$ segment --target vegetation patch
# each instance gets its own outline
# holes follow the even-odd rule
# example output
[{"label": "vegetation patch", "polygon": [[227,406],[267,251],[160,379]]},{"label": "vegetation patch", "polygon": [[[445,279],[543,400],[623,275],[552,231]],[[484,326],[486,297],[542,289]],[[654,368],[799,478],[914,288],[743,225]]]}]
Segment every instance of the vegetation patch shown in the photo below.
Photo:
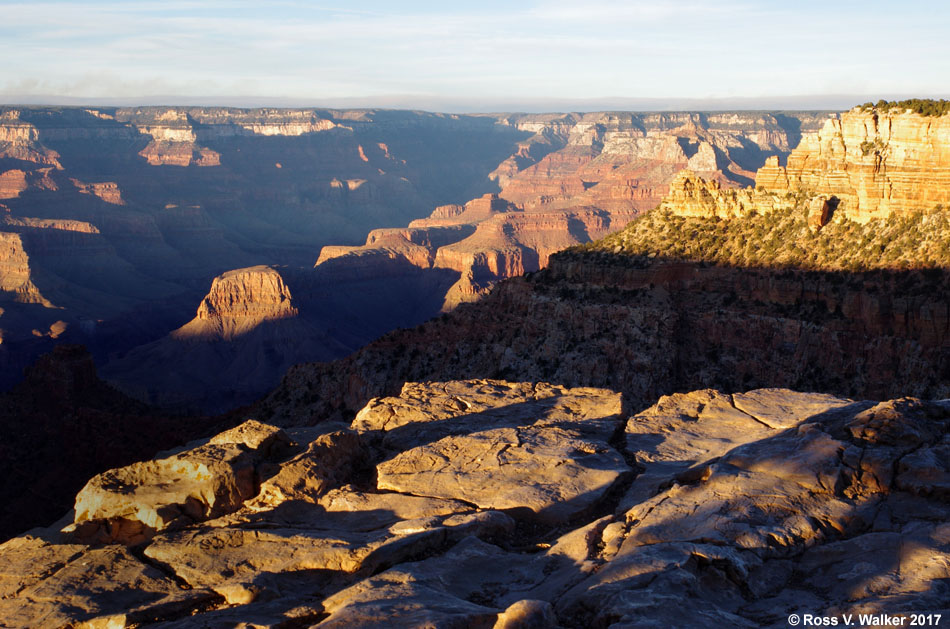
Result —
[{"label": "vegetation patch", "polygon": [[909,111],[925,116],[942,116],[950,112],[950,101],[942,99],[938,100],[930,99],[912,99],[897,101],[886,101],[882,99],[876,103],[870,102],[864,104],[860,106],[861,111],[869,112],[874,110],[885,113],[893,110],[897,113]]},{"label": "vegetation patch", "polygon": [[862,224],[845,219],[836,219],[816,233],[808,227],[806,201],[800,197],[788,196],[788,206],[765,214],[756,214],[740,219],[683,217],[668,210],[653,210],[635,220],[623,230],[601,240],[572,248],[570,252],[607,254],[638,259],[641,263],[646,259],[660,257],[747,267],[768,267],[855,271],[877,269],[950,268],[950,216],[942,212],[921,212],[875,220]]}]

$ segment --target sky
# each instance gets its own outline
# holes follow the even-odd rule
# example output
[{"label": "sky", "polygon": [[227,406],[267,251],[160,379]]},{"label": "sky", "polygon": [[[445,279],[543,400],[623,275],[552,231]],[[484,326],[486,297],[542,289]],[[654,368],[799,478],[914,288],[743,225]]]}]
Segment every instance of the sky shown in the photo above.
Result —
[{"label": "sky", "polygon": [[907,97],[948,97],[950,87],[950,4],[936,1],[804,0],[780,2],[672,0],[511,1],[306,2],[295,0],[176,0],[0,1],[0,103],[91,104],[190,104],[248,106],[377,106],[452,111],[739,108],[844,108],[869,99]]}]

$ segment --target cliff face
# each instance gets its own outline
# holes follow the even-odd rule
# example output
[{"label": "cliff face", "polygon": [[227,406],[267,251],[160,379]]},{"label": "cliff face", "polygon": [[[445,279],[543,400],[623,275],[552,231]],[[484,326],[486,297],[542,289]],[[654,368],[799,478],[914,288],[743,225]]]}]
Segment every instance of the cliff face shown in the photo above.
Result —
[{"label": "cliff face", "polygon": [[756,176],[756,186],[779,193],[800,191],[812,195],[836,196],[842,201],[838,211],[851,220],[863,222],[873,219],[950,206],[950,115],[935,117],[909,113],[866,111],[856,109],[827,120],[819,132],[805,135],[801,143],[789,156],[786,168],[780,167],[776,160],[770,160]]},{"label": "cliff face", "polygon": [[5,298],[17,302],[52,306],[42,295],[32,280],[32,276],[29,257],[24,249],[22,236],[17,233],[6,233],[0,232],[0,290]]},{"label": "cliff face", "polygon": [[[230,271],[216,278],[213,282],[209,293],[201,303],[197,312],[196,323],[204,323],[214,329],[215,333],[227,338],[239,333],[243,327],[256,325],[264,320],[296,317],[297,311],[291,304],[290,292],[280,275],[273,269],[266,267],[253,267]],[[187,335],[187,325],[181,333]]]},{"label": "cliff face", "polygon": [[432,381],[473,377],[510,377],[516,373],[577,386],[597,386],[618,389],[635,406],[664,394],[702,386],[732,390],[776,386],[879,399],[898,395],[902,389],[919,396],[948,396],[946,377],[949,368],[950,311],[943,296],[950,287],[946,271],[912,271],[827,272],[786,269],[745,269],[663,258],[636,258],[604,252],[555,255],[549,268],[524,279],[507,280],[477,303],[469,304],[413,330],[393,332],[345,359],[328,364],[299,365],[289,371],[281,385],[259,404],[256,417],[288,423],[301,416],[349,417],[373,396],[390,395],[407,380]]}]

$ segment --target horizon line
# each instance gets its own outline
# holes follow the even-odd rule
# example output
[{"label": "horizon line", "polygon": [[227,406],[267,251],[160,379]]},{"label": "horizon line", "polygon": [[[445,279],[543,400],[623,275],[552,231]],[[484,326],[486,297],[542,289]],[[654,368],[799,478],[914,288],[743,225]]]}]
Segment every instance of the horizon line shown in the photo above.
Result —
[{"label": "horizon line", "polygon": [[[841,94],[723,97],[630,97],[574,98],[451,98],[420,94],[392,94],[371,96],[312,98],[240,95],[220,96],[189,96],[178,94],[142,96],[109,96],[81,97],[53,94],[0,94],[0,106],[59,107],[227,107],[243,109],[275,108],[296,109],[382,110],[464,114],[515,113],[587,113],[613,111],[671,112],[686,111],[845,111],[862,104],[882,100],[903,100],[909,98],[924,98],[919,95],[905,94],[872,95],[866,94]],[[946,98],[948,94],[937,94],[925,98]]]}]

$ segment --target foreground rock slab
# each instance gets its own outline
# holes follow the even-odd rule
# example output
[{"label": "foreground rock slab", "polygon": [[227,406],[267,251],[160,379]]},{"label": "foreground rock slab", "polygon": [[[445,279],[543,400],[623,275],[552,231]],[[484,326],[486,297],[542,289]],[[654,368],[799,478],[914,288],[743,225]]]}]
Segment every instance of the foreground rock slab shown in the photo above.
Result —
[{"label": "foreground rock slab", "polygon": [[385,430],[384,445],[388,450],[398,445],[415,445],[378,465],[378,488],[414,494],[463,500],[482,508],[507,510],[527,518],[549,523],[564,523],[586,512],[632,471],[623,458],[608,442],[622,423],[620,395],[609,391],[594,389],[568,389],[546,385],[515,385],[490,380],[447,384],[440,389],[424,391],[416,385],[407,385],[400,397],[375,400],[354,421],[355,428]]},{"label": "foreground rock slab", "polygon": [[[734,394],[708,390],[665,396],[650,408],[627,414],[618,395],[599,389],[570,389],[548,384],[475,380],[407,384],[400,396],[373,400],[350,426],[329,423],[283,431],[253,421],[160,460],[199,462],[229,479],[245,468],[254,474],[249,491],[198,494],[207,506],[228,505],[220,513],[184,514],[126,547],[117,536],[80,537],[72,530],[38,529],[0,545],[0,625],[33,627],[415,627],[786,627],[789,614],[859,614],[950,613],[950,497],[947,492],[950,402],[906,398],[875,403],[771,388]],[[116,504],[181,505],[184,485],[171,481],[167,497],[158,488],[167,475],[143,476]],[[134,475],[126,467],[101,476],[94,486],[110,497],[104,478],[128,479]]]},{"label": "foreground rock slab", "polygon": [[256,493],[260,478],[258,467],[270,458],[287,449],[291,442],[280,429],[250,420],[237,427],[213,437],[207,443],[163,459],[138,463],[105,472],[91,479],[78,495],[76,501],[74,527],[76,538],[83,541],[115,541],[128,544],[144,541],[156,531],[209,519],[235,510]]},{"label": "foreground rock slab", "polygon": [[[0,546],[0,553],[6,566],[6,576],[21,570],[26,576],[13,596],[7,587],[0,601],[0,625],[11,627],[62,627],[71,626],[106,627],[122,627],[159,618],[188,614],[193,610],[218,602],[219,597],[207,589],[184,589],[173,579],[155,567],[143,563],[122,546],[88,549],[73,545],[55,546],[34,538],[19,538]],[[24,546],[32,547],[32,560],[23,554]],[[46,573],[36,574],[37,558]],[[19,552],[11,552],[11,542]]]}]

